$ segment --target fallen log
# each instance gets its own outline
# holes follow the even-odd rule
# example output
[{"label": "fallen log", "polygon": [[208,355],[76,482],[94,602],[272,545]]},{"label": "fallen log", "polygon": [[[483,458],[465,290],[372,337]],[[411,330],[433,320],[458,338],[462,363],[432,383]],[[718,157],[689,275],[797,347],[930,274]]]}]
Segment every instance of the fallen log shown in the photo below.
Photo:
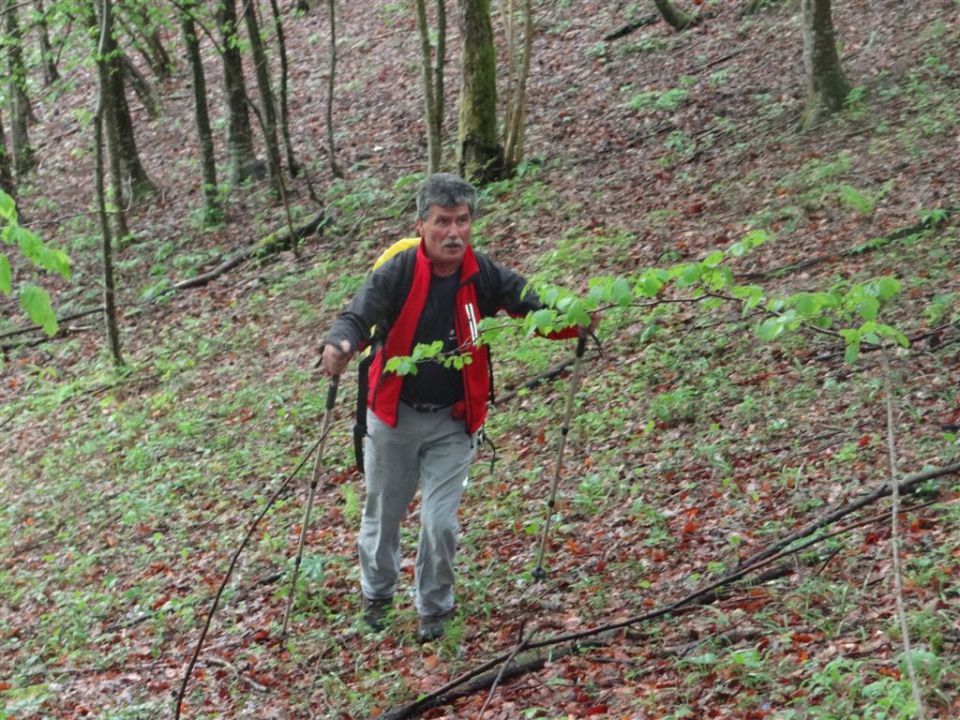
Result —
[{"label": "fallen log", "polygon": [[262,258],[289,248],[295,243],[321,230],[330,222],[330,218],[322,211],[307,223],[295,229],[292,234],[286,229],[272,233],[253,244],[236,252],[211,270],[191,278],[172,284],[167,292],[204,286],[220,276],[251,258]]}]

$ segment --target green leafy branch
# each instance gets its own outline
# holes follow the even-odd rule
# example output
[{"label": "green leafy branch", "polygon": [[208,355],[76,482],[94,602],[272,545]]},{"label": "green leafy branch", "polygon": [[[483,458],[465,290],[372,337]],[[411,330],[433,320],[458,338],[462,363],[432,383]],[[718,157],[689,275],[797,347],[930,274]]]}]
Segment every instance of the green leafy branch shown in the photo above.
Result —
[{"label": "green leafy branch", "polygon": [[[71,276],[71,264],[67,254],[44,243],[42,239],[30,230],[19,225],[15,202],[8,194],[0,190],[0,239],[5,245],[18,246],[21,254],[34,265],[48,272],[56,273],[68,281]],[[20,306],[24,309],[32,321],[43,328],[50,337],[57,332],[57,322],[49,294],[43,288],[31,283],[22,283],[17,292]],[[0,292],[10,296],[13,292],[13,271],[10,259],[6,253],[0,253]]]},{"label": "green leafy branch", "polygon": [[[900,329],[879,319],[881,312],[901,291],[903,285],[895,277],[885,276],[860,284],[818,292],[801,292],[784,297],[768,297],[761,286],[738,284],[728,261],[741,257],[773,238],[765,230],[754,230],[726,249],[713,251],[700,260],[646,269],[632,276],[603,276],[590,279],[588,292],[582,296],[562,287],[542,283],[534,288],[544,306],[521,319],[485,318],[480,322],[478,344],[490,344],[506,333],[521,334],[528,338],[536,334],[547,335],[572,326],[589,326],[594,313],[615,309],[643,308],[651,311],[652,321],[642,337],[646,341],[657,331],[655,310],[670,304],[698,305],[708,312],[732,301],[739,304],[743,315],[760,314],[764,317],[754,329],[758,337],[767,342],[801,330],[822,334],[844,343],[846,361],[855,362],[864,346],[880,348],[893,344],[908,348],[910,341]],[[386,369],[403,374],[416,373],[416,363],[439,359],[448,367],[460,368],[469,358],[463,346],[444,356],[440,343],[416,346],[411,356],[390,358]]]}]

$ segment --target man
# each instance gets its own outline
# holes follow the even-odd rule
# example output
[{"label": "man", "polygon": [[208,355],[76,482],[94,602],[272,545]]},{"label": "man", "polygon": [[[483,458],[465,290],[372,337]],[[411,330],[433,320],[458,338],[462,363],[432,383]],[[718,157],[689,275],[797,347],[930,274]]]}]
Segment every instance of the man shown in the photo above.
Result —
[{"label": "man", "polygon": [[[477,192],[470,184],[452,174],[430,175],[418,192],[416,228],[420,244],[400,252],[375,270],[330,330],[323,349],[322,365],[326,375],[341,375],[352,356],[368,342],[373,325],[386,331],[371,364],[364,459],[366,496],[358,543],[365,622],[376,631],[382,629],[396,591],[400,567],[400,526],[419,484],[421,491],[421,527],[416,564],[416,604],[419,616],[417,639],[423,642],[441,637],[454,612],[454,559],[458,536],[457,511],[480,430],[486,417],[491,381],[488,347],[476,345],[479,320],[502,309],[513,315],[523,315],[542,306],[533,293],[523,293],[527,283],[522,277],[472,250],[470,242]],[[385,370],[388,358],[409,355],[417,344],[442,341],[444,355],[467,354],[471,360],[459,371],[434,361],[419,364],[417,374],[402,376]],[[550,337],[576,337],[576,327]]]}]

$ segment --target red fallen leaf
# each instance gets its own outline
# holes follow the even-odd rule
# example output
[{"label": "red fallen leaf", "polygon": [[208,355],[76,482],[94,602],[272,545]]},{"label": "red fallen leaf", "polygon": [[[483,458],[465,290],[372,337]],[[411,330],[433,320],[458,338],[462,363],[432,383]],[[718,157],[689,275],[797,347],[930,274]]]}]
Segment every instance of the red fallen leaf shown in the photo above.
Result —
[{"label": "red fallen leaf", "polygon": [[604,704],[599,704],[601,705],[596,705],[589,708],[585,711],[585,716],[591,716],[600,715],[608,713],[608,706]]},{"label": "red fallen leaf", "polygon": [[814,639],[812,635],[807,633],[802,633],[796,632],[792,634],[791,639],[794,644],[803,644],[810,643]]},{"label": "red fallen leaf", "polygon": [[689,520],[684,526],[682,530],[683,534],[691,534],[695,532],[700,528],[699,523],[693,520]]},{"label": "red fallen leaf", "polygon": [[6,691],[12,689],[12,684],[4,682],[0,682],[0,692]]},{"label": "red fallen leaf", "polygon": [[860,448],[867,446],[871,441],[871,435],[864,435],[859,438],[858,444]]},{"label": "red fallen leaf", "polygon": [[260,629],[262,630],[255,632],[251,639],[255,642],[262,642],[268,640],[270,636],[268,631]]},{"label": "red fallen leaf", "polygon": [[884,668],[882,667],[877,670],[878,674],[898,680],[901,679],[901,674],[899,670],[895,668]]},{"label": "red fallen leaf", "polygon": [[809,659],[809,655],[807,651],[803,650],[799,650],[796,654],[796,658],[798,663],[804,663]]},{"label": "red fallen leaf", "polygon": [[169,595],[161,595],[151,606],[152,610],[156,611],[165,605],[169,600]]},{"label": "red fallen leaf", "polygon": [[667,553],[663,549],[657,548],[652,551],[651,554],[652,559],[657,562],[664,562],[667,558]]},{"label": "red fallen leaf", "polygon": [[583,555],[586,551],[574,540],[571,538],[566,541],[565,545],[568,550],[575,555]]}]

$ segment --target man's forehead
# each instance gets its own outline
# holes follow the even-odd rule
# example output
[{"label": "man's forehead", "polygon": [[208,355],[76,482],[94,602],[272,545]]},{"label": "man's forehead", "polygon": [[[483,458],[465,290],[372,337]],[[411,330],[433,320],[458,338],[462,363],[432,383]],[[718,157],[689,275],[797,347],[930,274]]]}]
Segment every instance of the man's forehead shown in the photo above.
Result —
[{"label": "man's forehead", "polygon": [[460,204],[451,206],[431,205],[429,209],[429,215],[433,217],[442,215],[457,216],[470,214],[470,207],[466,204]]}]

